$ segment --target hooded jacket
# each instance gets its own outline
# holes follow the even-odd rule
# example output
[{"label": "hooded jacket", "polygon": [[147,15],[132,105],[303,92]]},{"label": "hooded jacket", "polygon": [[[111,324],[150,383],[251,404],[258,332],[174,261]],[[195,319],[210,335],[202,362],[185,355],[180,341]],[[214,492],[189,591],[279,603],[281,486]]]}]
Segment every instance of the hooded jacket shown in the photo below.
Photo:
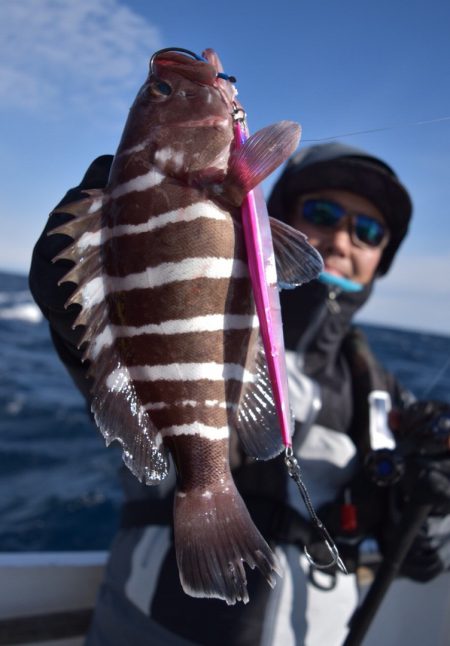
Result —
[{"label": "hooded jacket", "polygon": [[[318,494],[317,503],[322,505],[336,495],[354,471],[357,452],[367,445],[367,395],[375,378],[379,388],[399,392],[394,383],[375,362],[360,334],[358,338],[360,372],[366,373],[366,384],[364,393],[355,392],[356,383],[352,373],[355,334],[351,326],[352,318],[370,295],[371,285],[356,293],[337,292],[316,280],[300,289],[281,292],[281,298],[288,366],[291,382],[291,403],[297,418],[297,435],[302,435],[301,426],[306,415],[312,390],[306,383],[315,384],[319,387],[322,404],[315,421],[315,429],[309,429],[309,437],[319,436],[318,427],[335,439],[340,434],[338,445],[345,444],[349,458],[348,473],[343,469],[333,469],[339,476],[337,481],[331,477],[327,495]],[[51,259],[68,243],[64,236],[47,236],[47,231],[57,225],[54,218],[62,223],[67,216],[60,213],[52,216],[35,247],[30,274],[30,287],[34,297],[50,324],[50,329],[56,350],[81,392],[89,399],[89,382],[85,379],[86,367],[81,364],[81,351],[76,348],[82,331],[71,327],[78,306],[71,306],[66,312],[64,305],[71,289],[66,283],[56,290],[55,285],[68,269],[68,260],[53,264]],[[230,457],[238,485],[245,497],[264,497],[266,489],[270,499],[277,490],[277,502],[291,498],[298,501],[298,492],[288,496],[290,483],[281,457],[268,463],[253,463],[246,458],[236,444],[232,442]],[[59,206],[80,198],[83,190],[104,187],[107,182],[112,156],[106,155],[96,159],[89,168],[79,186],[68,191]],[[141,486],[128,474],[123,477],[127,497],[133,500],[152,493],[152,497],[162,498],[170,487],[160,486],[156,495],[152,488]],[[286,181],[282,175],[268,204],[273,206],[280,197],[279,187]],[[311,466],[311,479],[325,480],[324,474]],[[337,459],[342,462],[343,458],[338,449]],[[290,175],[293,167],[289,164],[286,171]],[[295,503],[295,507],[304,512],[301,504]]]},{"label": "hooded jacket", "polygon": [[[344,492],[350,488],[353,495],[362,497],[361,511],[366,509],[366,517],[360,517],[362,532],[380,521],[383,508],[377,492],[359,487],[358,472],[367,447],[368,419],[367,395],[374,389],[387,389],[395,400],[401,401],[401,392],[393,380],[378,365],[361,334],[352,327],[351,320],[370,294],[371,286],[356,294],[339,292],[314,281],[298,290],[281,293],[292,407],[296,418],[295,446],[306,484],[323,521],[335,539],[339,532],[339,512]],[[260,643],[265,630],[273,631],[276,596],[265,583],[249,574],[255,602],[238,608],[230,608],[187,597],[179,588],[174,555],[170,544],[173,474],[157,487],[142,486],[124,467],[122,481],[127,502],[124,507],[122,528],[115,540],[88,642],[93,646],[98,644],[147,643],[149,633],[160,643],[186,643],[173,640],[180,635],[192,642],[223,644],[239,643],[248,636],[248,643]],[[235,480],[255,521],[266,538],[280,544],[308,545],[312,555],[310,529],[299,493],[287,472],[282,456],[268,462],[250,461],[236,447],[232,446]],[[30,273],[30,289],[49,323],[54,345],[78,387],[89,402],[89,387],[77,345],[83,331],[71,328],[78,307],[63,309],[70,292],[70,285],[55,286],[68,269],[67,260],[53,264],[52,259],[68,242],[62,235],[47,236],[47,231],[69,217],[60,213],[52,217],[35,247]],[[79,199],[85,189],[106,186],[112,156],[103,156],[93,162],[79,186],[69,191],[60,204]],[[320,410],[313,406],[318,390],[322,403]],[[298,576],[298,552],[294,549],[296,561],[293,576]],[[385,272],[393,257],[392,252],[382,265]],[[351,559],[340,546],[340,550],[348,565]],[[277,190],[273,193],[282,200],[284,193]],[[268,203],[274,207],[274,198]]]}]

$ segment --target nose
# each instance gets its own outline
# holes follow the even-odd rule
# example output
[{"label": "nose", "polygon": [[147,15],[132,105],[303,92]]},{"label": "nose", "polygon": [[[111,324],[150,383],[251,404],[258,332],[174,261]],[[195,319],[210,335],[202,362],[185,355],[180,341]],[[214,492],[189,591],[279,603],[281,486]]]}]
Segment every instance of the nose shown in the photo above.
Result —
[{"label": "nose", "polygon": [[333,252],[344,257],[350,255],[352,244],[351,234],[348,226],[345,227],[340,227],[329,230],[326,242],[326,247],[328,252]]}]

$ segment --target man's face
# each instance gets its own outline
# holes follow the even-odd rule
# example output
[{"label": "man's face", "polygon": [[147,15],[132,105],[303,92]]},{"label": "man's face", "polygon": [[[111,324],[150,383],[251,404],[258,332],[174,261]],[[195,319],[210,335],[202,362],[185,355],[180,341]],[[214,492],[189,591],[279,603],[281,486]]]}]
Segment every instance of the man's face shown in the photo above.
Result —
[{"label": "man's face", "polygon": [[323,258],[325,271],[340,277],[348,279],[363,285],[368,284],[374,276],[387,241],[387,236],[376,247],[361,243],[355,231],[355,218],[347,214],[340,219],[336,226],[314,224],[305,218],[306,204],[307,200],[327,200],[336,204],[343,208],[346,213],[363,215],[368,217],[362,220],[370,224],[372,218],[377,221],[374,226],[381,223],[387,230],[385,220],[382,214],[374,204],[362,196],[347,191],[336,189],[328,189],[301,196],[298,201],[290,220],[291,225],[306,235],[310,244],[316,248]]}]

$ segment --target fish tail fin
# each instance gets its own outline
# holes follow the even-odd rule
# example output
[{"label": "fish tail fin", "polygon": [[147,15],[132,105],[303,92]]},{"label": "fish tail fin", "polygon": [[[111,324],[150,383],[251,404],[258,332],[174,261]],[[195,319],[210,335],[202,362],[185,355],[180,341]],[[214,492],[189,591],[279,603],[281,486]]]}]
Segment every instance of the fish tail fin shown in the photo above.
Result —
[{"label": "fish tail fin", "polygon": [[191,596],[224,599],[228,605],[234,605],[236,601],[249,602],[244,560],[253,570],[256,566],[273,589],[276,582],[275,573],[281,575],[280,566],[276,557],[254,524],[244,503],[233,482],[230,482],[227,491],[214,492],[206,491],[177,492],[174,513],[175,545],[181,584],[185,592]]}]

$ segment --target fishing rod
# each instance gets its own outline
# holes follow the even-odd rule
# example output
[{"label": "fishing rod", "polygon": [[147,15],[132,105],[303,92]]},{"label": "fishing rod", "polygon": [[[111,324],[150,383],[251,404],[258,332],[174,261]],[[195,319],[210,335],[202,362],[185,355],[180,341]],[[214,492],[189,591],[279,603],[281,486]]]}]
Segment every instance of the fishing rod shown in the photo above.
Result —
[{"label": "fishing rod", "polygon": [[[379,568],[376,576],[362,604],[357,608],[350,621],[350,630],[342,646],[360,646],[372,623],[391,584],[398,574],[406,556],[423,523],[431,511],[433,505],[421,504],[413,497],[405,510],[390,549],[384,558]],[[417,484],[420,488],[420,479]]]},{"label": "fishing rod", "polygon": [[[369,590],[361,605],[356,609],[350,621],[350,629],[343,646],[360,646],[392,582],[396,578],[413,543],[434,506],[431,501],[436,494],[430,482],[429,471],[423,461],[428,455],[433,460],[449,453],[450,443],[450,404],[430,401],[418,401],[407,408],[399,422],[397,430],[398,444],[387,426],[378,435],[376,440],[381,441],[384,434],[384,446],[369,453],[366,463],[369,474],[377,485],[386,487],[398,483],[408,473],[414,477],[409,483],[410,496],[386,553]],[[379,416],[378,420],[384,417],[386,421],[390,406],[380,400],[374,404],[379,408],[384,406],[384,416]]]}]

